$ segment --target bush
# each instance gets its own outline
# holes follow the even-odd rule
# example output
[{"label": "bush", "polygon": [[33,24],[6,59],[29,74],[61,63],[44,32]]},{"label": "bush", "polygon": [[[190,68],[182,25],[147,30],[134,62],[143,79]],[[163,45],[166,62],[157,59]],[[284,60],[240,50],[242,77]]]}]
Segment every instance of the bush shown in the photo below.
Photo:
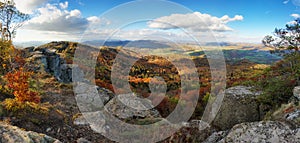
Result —
[{"label": "bush", "polygon": [[46,105],[46,104],[42,106],[42,105],[37,104],[33,102],[22,102],[18,101],[15,99],[6,99],[3,103],[2,101],[2,106],[8,111],[14,113],[39,113],[46,114],[50,111],[49,110],[50,105]]},{"label": "bush", "polygon": [[290,77],[282,76],[276,76],[278,77],[270,78],[258,84],[259,85],[263,88],[263,94],[259,96],[258,97],[258,101],[259,101],[264,104],[270,105],[274,107],[278,107],[283,103],[289,102],[288,101],[293,94],[293,88],[295,85],[295,80]]},{"label": "bush", "polygon": [[31,91],[29,85],[29,79],[32,74],[32,72],[28,72],[23,69],[24,68],[19,68],[19,69],[13,72],[11,72],[5,75],[4,77],[7,81],[7,86],[12,92],[15,97],[15,100],[22,103],[29,101],[28,102],[40,103],[40,97],[38,92]]},{"label": "bush", "polygon": [[13,59],[15,52],[15,50],[13,46],[12,46],[10,42],[4,42],[0,41],[0,75],[4,75],[6,73],[10,70],[11,70]]},{"label": "bush", "polygon": [[300,82],[296,82],[299,80],[300,70],[299,71],[300,65],[300,54],[298,53],[292,53],[288,55],[287,55],[280,61],[273,65],[269,68],[265,69],[264,73],[262,73],[258,79],[259,80],[254,82],[256,86],[259,90],[263,91],[263,94],[258,97],[258,99],[261,103],[273,106],[275,108],[279,106],[283,103],[287,103],[291,96],[293,96],[293,88]]}]

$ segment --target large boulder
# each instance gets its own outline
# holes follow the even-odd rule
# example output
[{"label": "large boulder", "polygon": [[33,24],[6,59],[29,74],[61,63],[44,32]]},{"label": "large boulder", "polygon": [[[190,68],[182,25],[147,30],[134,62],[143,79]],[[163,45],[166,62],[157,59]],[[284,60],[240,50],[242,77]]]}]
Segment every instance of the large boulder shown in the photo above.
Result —
[{"label": "large boulder", "polygon": [[232,142],[232,143],[237,142],[242,142],[261,143],[266,142],[275,143],[273,142],[282,143],[300,143],[300,130],[293,130],[286,124],[281,122],[267,121],[262,121],[260,122],[244,123],[236,125],[232,128],[226,136],[226,137],[219,141],[219,143]]},{"label": "large boulder", "polygon": [[147,99],[142,99],[133,94],[122,94],[117,96],[111,100],[105,105],[105,109],[112,114],[116,116],[121,119],[140,118],[140,119],[149,118],[159,118],[161,117],[159,112],[155,109],[153,109],[154,107],[151,101]]},{"label": "large boulder", "polygon": [[219,111],[217,114],[215,119],[212,124],[215,127],[222,130],[230,129],[233,126],[240,123],[247,122],[251,122],[260,120],[260,117],[259,104],[256,99],[256,97],[261,93],[259,92],[253,92],[250,87],[240,86],[235,86],[237,87],[232,87],[228,89],[225,91],[225,95],[221,106]]},{"label": "large boulder", "polygon": [[25,131],[15,126],[12,126],[7,124],[3,122],[0,122],[0,142],[7,143],[60,143],[60,141],[49,136],[30,131]]}]

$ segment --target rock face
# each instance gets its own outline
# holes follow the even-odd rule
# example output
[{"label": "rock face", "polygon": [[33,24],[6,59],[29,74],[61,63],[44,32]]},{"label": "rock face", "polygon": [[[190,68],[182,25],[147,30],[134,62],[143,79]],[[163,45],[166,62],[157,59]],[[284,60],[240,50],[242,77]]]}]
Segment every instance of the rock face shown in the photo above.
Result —
[{"label": "rock face", "polygon": [[[66,60],[61,56],[64,55],[71,54],[67,52],[71,49],[70,46],[71,44],[72,46],[76,43],[66,42],[53,42],[48,45],[44,45],[33,49],[32,47],[26,48],[24,51],[24,55],[29,58],[28,59],[29,62],[32,69],[36,71],[41,70],[43,70],[54,75],[60,82],[66,82],[64,83],[72,82],[72,65],[68,64],[67,64]],[[72,48],[75,49],[75,47]],[[68,51],[66,52],[63,51]]]},{"label": "rock face", "polygon": [[250,91],[251,87],[237,86],[227,89],[225,92],[224,100],[216,117],[212,124],[214,126],[222,130],[230,129],[230,128],[236,124],[242,123],[245,122],[251,122],[260,120],[259,104],[256,100],[256,96],[260,94],[261,93],[257,93]]},{"label": "rock face", "polygon": [[20,128],[6,124],[7,123],[0,122],[0,142],[7,143],[18,143],[16,142],[23,143],[44,143],[60,143],[60,141],[58,140],[43,134],[36,133],[31,131],[25,131],[20,129]]},{"label": "rock face", "polygon": [[279,143],[283,142],[284,143],[299,143],[300,141],[300,130],[291,130],[288,125],[285,124],[281,122],[265,121],[260,122],[246,123],[239,124],[233,127],[227,135],[226,137],[219,141],[219,143],[232,142],[244,142],[259,143],[266,142],[275,143],[275,142]]}]

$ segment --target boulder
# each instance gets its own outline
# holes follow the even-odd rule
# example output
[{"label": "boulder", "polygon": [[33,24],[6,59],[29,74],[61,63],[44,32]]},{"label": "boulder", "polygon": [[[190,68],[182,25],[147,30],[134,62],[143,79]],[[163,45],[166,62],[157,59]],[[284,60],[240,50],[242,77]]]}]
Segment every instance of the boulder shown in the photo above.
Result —
[{"label": "boulder", "polygon": [[75,98],[76,98],[77,104],[81,112],[96,112],[102,110],[105,104],[106,104],[115,96],[114,93],[108,90],[97,86],[82,82],[77,82],[77,83],[75,86],[74,91],[76,95]]},{"label": "boulder", "polygon": [[274,143],[274,142],[281,143],[279,142],[288,143],[299,143],[300,141],[300,134],[299,130],[293,130],[286,124],[281,122],[267,121],[262,121],[260,122],[244,123],[236,125],[232,128],[226,136],[226,137],[222,139],[219,143],[232,142],[243,142],[260,143],[267,142]]},{"label": "boulder", "polygon": [[154,108],[151,101],[148,99],[144,99],[140,98],[133,94],[122,94],[117,96],[111,100],[105,105],[105,109],[112,114],[116,116],[121,119],[126,119],[135,118],[139,119],[150,118],[159,118],[161,117],[159,112],[155,109]]},{"label": "boulder", "polygon": [[3,122],[0,122],[0,142],[11,143],[18,143],[16,142],[23,143],[29,143],[33,142],[38,143],[60,143],[60,141],[56,139],[46,135],[30,131],[25,131],[15,126],[12,126],[7,124]]},{"label": "boulder", "polygon": [[259,104],[256,100],[256,96],[260,95],[260,92],[253,92],[250,87],[240,86],[235,86],[237,87],[232,87],[228,89],[225,91],[225,95],[221,106],[212,124],[215,127],[222,130],[230,129],[233,126],[240,123],[247,122],[251,122],[260,120],[260,117]]}]

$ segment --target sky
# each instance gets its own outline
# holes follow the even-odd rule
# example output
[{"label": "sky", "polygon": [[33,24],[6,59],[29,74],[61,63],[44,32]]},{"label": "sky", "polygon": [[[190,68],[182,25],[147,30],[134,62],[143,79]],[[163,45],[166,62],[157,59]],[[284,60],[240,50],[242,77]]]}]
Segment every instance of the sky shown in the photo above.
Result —
[{"label": "sky", "polygon": [[300,16],[300,0],[199,0],[172,0],[168,1],[162,0],[140,0],[136,1],[122,0],[25,0],[15,0],[16,6],[19,11],[30,15],[31,19],[25,22],[22,28],[18,29],[16,37],[14,41],[18,42],[33,41],[73,41],[102,40],[154,40],[189,41],[197,40],[201,42],[228,42],[251,43],[260,43],[264,36],[272,34],[275,28],[284,28],[285,24],[289,23]]}]

